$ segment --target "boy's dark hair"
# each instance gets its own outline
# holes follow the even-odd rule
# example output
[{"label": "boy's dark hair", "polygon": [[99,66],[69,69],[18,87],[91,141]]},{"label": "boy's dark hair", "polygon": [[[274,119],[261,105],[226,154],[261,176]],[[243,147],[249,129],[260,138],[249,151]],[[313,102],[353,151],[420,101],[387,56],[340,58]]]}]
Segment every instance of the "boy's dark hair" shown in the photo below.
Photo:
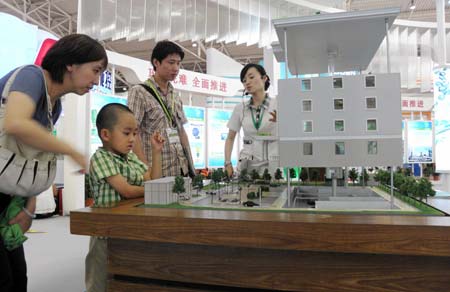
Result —
[{"label": "boy's dark hair", "polygon": [[258,64],[250,63],[246,65],[245,65],[243,69],[241,70],[240,77],[241,82],[243,83],[243,81],[247,72],[250,68],[255,68],[261,75],[261,77],[267,76],[267,79],[265,83],[265,90],[267,90],[269,88],[270,84],[270,79],[265,70],[263,66],[262,66]]},{"label": "boy's dark hair", "polygon": [[170,55],[175,54],[179,55],[182,61],[184,58],[184,51],[176,44],[170,41],[161,41],[157,43],[152,52],[151,58],[150,60],[153,67],[154,69],[155,67],[153,62],[155,59],[160,62]]},{"label": "boy's dark hair", "polygon": [[97,115],[96,122],[97,131],[100,138],[101,140],[101,136],[100,133],[102,129],[105,129],[112,130],[117,123],[118,119],[118,116],[119,112],[127,112],[133,114],[133,112],[125,105],[118,103],[110,103],[101,108]]},{"label": "boy's dark hair", "polygon": [[58,83],[62,83],[63,81],[64,74],[67,70],[66,66],[76,64],[80,64],[103,60],[103,68],[106,68],[108,61],[107,55],[105,50],[99,42],[84,34],[72,34],[63,37],[52,46],[46,54],[42,62],[42,68],[50,72],[52,80]]}]

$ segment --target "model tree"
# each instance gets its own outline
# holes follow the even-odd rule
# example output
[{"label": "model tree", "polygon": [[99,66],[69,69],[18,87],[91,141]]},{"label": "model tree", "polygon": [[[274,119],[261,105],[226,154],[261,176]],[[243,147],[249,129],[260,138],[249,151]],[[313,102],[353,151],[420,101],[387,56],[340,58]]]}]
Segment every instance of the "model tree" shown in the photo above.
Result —
[{"label": "model tree", "polygon": [[274,177],[277,181],[278,182],[283,178],[282,173],[282,172],[278,167],[274,175]]},{"label": "model tree", "polygon": [[186,192],[184,184],[185,183],[183,177],[179,176],[176,176],[175,178],[175,182],[172,189],[172,192],[177,193],[178,201],[180,197],[180,194]]},{"label": "model tree", "polygon": [[199,191],[203,188],[203,176],[200,174],[199,174],[194,177],[192,184],[195,189],[197,189],[197,196],[199,195]]},{"label": "model tree", "polygon": [[224,173],[222,169],[220,168],[218,169],[216,169],[212,174],[212,178],[211,178],[215,185],[218,193],[219,201],[221,197],[220,183],[222,180],[224,176]]},{"label": "model tree", "polygon": [[300,178],[303,183],[304,185],[308,179],[308,173],[306,168],[302,168],[300,175]]},{"label": "model tree", "polygon": [[263,177],[263,178],[266,183],[270,183],[271,178],[272,178],[270,174],[268,169],[267,168],[264,170]]},{"label": "model tree", "polygon": [[251,174],[251,177],[254,183],[256,182],[256,180],[260,179],[259,173],[254,169],[253,170]]},{"label": "model tree", "polygon": [[358,175],[358,171],[354,168],[353,168],[349,171],[349,175],[348,173],[350,179],[352,180],[354,186],[356,179],[357,181]]},{"label": "model tree", "polygon": [[434,191],[432,187],[432,184],[428,179],[424,178],[420,178],[416,186],[416,197],[417,197],[421,200],[426,199],[427,201],[428,196],[434,196],[436,192]]},{"label": "model tree", "polygon": [[291,179],[296,177],[295,169],[293,168],[289,168],[289,176]]},{"label": "model tree", "polygon": [[238,178],[240,182],[246,182],[250,179],[248,177],[248,173],[247,169],[243,169],[239,174],[239,178]]},{"label": "model tree", "polygon": [[362,172],[362,173],[359,178],[360,178],[362,185],[363,183],[366,187],[367,185],[367,183],[369,179],[369,175],[365,168],[364,168]]},{"label": "model tree", "polygon": [[229,187],[231,180],[231,179],[228,175],[226,171],[222,171],[222,179],[221,179],[225,184],[225,193],[229,193]]},{"label": "model tree", "polygon": [[415,180],[413,177],[406,177],[403,182],[399,187],[400,193],[406,196],[410,196],[410,195],[414,194],[416,181]]},{"label": "model tree", "polygon": [[217,169],[212,172],[211,178],[216,187],[216,189],[218,189],[218,185],[222,178],[223,177],[221,169]]}]

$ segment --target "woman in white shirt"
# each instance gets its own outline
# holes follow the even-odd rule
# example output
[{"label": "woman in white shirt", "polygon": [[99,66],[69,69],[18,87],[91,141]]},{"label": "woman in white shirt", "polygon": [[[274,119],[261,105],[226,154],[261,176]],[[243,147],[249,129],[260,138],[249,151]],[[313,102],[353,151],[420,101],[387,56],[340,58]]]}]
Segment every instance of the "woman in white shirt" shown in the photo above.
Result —
[{"label": "woman in white shirt", "polygon": [[[244,86],[244,94],[252,95],[250,100],[237,104],[227,125],[229,132],[225,144],[225,169],[230,177],[233,175],[233,167],[231,163],[231,155],[236,135],[242,127],[244,134],[244,144],[239,156],[238,170],[247,169],[256,169],[259,173],[264,168],[268,168],[268,160],[263,158],[263,141],[254,139],[257,136],[276,136],[276,101],[268,96],[266,92],[270,85],[270,80],[265,70],[261,65],[255,64],[248,64],[241,70],[240,79]],[[270,141],[268,148],[268,157],[276,155],[277,149],[276,141]]]}]

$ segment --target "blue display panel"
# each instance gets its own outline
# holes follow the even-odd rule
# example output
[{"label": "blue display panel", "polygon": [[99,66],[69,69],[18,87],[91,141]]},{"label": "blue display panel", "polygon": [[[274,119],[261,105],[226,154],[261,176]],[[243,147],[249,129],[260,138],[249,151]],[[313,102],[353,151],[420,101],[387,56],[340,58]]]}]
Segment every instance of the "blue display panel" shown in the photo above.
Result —
[{"label": "blue display panel", "polygon": [[432,130],[433,126],[431,121],[408,121],[408,125],[407,129],[408,135],[407,141],[408,145],[407,150],[407,162],[410,163],[418,162],[419,163],[429,163],[433,162],[433,135]]},{"label": "blue display panel", "polygon": [[[224,153],[225,141],[227,137],[228,133],[227,123],[231,116],[232,111],[219,109],[208,109],[208,125],[207,123],[208,131],[208,167],[215,168],[220,168],[224,166]],[[237,164],[237,144],[235,139],[235,143],[231,157],[231,161],[234,166],[238,165]]]},{"label": "blue display panel", "polygon": [[97,115],[101,108],[106,105],[112,103],[120,103],[126,105],[128,100],[124,97],[113,96],[105,95],[93,92],[91,92],[91,103],[90,108],[91,112],[90,135],[90,149],[91,155],[96,151],[98,147],[102,146],[102,143],[98,135],[96,125],[96,121]]},{"label": "blue display panel", "polygon": [[206,128],[205,130],[206,121],[205,108],[197,107],[184,106],[183,109],[187,119],[188,123],[184,125],[185,130],[189,139],[192,157],[194,164],[195,168],[206,168]]},{"label": "blue display panel", "polygon": [[435,133],[435,149],[436,171],[439,172],[450,172],[450,117],[449,113],[450,109],[450,67],[442,67],[434,70],[434,111]]}]

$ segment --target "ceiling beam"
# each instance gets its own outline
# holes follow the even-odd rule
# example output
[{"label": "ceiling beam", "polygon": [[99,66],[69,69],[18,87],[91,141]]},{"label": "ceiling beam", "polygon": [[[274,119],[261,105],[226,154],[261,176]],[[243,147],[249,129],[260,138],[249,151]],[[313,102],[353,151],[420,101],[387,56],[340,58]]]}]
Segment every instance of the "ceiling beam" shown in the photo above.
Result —
[{"label": "ceiling beam", "polygon": [[[5,6],[21,16],[25,21],[30,22],[53,34],[59,37],[61,36],[61,35],[53,30],[45,24],[41,22],[36,20],[36,19],[31,17],[26,13],[25,13],[18,8],[9,3],[4,0],[0,0],[0,4],[6,5]],[[23,3],[25,4],[25,0]]]},{"label": "ceiling beam", "polygon": [[177,42],[174,42],[186,52],[190,54],[195,57],[201,61],[206,62],[206,59],[203,58],[196,53],[191,51],[191,50],[188,49],[181,45]]}]

